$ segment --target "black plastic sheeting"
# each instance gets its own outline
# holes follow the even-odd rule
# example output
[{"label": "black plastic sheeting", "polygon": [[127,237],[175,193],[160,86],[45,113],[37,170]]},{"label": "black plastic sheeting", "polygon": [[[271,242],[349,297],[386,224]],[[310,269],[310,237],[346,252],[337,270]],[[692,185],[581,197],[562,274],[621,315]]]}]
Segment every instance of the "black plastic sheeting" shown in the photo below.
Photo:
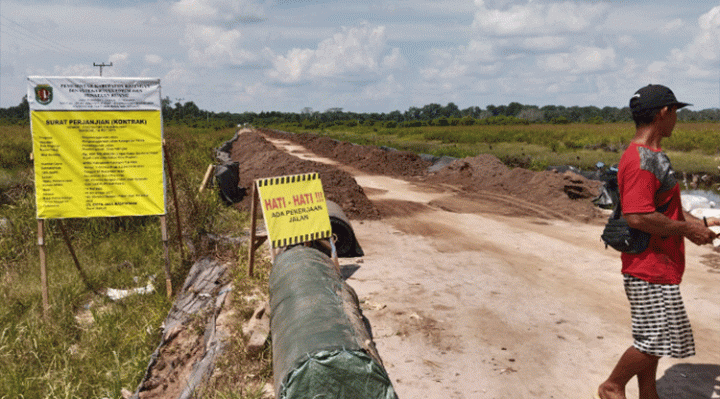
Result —
[{"label": "black plastic sheeting", "polygon": [[361,314],[357,297],[353,289],[344,282],[328,257],[319,251],[310,247],[296,246],[278,255],[275,259],[269,281],[273,359],[276,399],[321,398],[348,399],[398,399],[375,348],[367,321]]},{"label": "black plastic sheeting", "polygon": [[220,164],[215,167],[215,176],[219,189],[219,193],[220,197],[228,206],[241,201],[246,194],[246,189],[239,186],[239,163],[235,162],[229,162],[231,163]]},{"label": "black plastic sheeting", "polygon": [[219,188],[219,194],[220,198],[225,204],[229,206],[242,200],[246,194],[246,188],[240,187],[239,174],[239,164],[231,160],[231,153],[234,143],[238,138],[238,131],[233,138],[223,143],[220,147],[216,149],[216,158],[219,164],[215,166],[215,180]]}]

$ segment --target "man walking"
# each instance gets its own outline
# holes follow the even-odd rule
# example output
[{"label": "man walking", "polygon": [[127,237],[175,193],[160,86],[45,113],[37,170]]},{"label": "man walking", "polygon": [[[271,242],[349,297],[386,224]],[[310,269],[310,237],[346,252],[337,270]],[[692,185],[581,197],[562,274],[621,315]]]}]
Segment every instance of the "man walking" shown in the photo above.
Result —
[{"label": "man walking", "polygon": [[684,237],[698,245],[711,243],[716,235],[707,225],[720,225],[720,220],[713,218],[704,222],[682,212],[679,185],[667,156],[661,149],[661,141],[671,135],[677,120],[677,110],[690,104],[679,102],[671,90],[663,85],[649,85],[638,90],[630,100],[630,106],[636,126],[636,133],[620,160],[618,174],[618,184],[622,210],[630,227],[651,233],[648,249],[639,254],[621,253],[625,289],[631,307],[633,345],[626,350],[605,382],[599,386],[596,396],[601,399],[625,399],[625,385],[636,375],[641,399],[657,399],[656,376],[659,357],[685,358],[695,354],[693,335],[679,289],[685,267]]}]

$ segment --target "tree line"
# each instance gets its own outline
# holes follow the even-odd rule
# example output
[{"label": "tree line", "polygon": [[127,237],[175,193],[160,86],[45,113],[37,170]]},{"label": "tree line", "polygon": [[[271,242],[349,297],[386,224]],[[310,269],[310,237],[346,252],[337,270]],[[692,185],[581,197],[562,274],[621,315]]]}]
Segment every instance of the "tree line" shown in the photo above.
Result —
[{"label": "tree line", "polygon": [[[488,105],[485,109],[475,106],[462,109],[452,102],[445,105],[433,103],[420,107],[411,107],[403,112],[396,110],[387,113],[369,112],[362,113],[345,111],[341,108],[330,108],[322,112],[306,107],[298,112],[286,112],[272,111],[235,113],[227,112],[218,113],[202,110],[192,101],[185,102],[177,101],[173,104],[167,96],[162,101],[162,113],[164,122],[169,125],[180,124],[193,127],[218,129],[245,124],[264,126],[287,123],[302,124],[307,127],[343,124],[350,126],[357,124],[380,123],[392,126],[412,126],[458,124],[519,124],[542,123],[560,124],[571,123],[607,123],[632,121],[629,108],[585,106],[586,107],[547,105],[542,107],[512,102],[506,105]],[[25,95],[19,105],[0,109],[0,124],[27,124],[29,120],[29,105]],[[678,120],[688,122],[720,122],[720,109],[714,108],[696,111],[684,108],[678,111]]]}]

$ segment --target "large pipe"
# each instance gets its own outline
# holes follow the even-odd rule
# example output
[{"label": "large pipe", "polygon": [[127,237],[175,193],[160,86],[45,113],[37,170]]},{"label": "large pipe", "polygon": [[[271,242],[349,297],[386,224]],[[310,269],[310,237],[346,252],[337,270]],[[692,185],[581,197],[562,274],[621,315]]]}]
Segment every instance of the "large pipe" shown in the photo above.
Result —
[{"label": "large pipe", "polygon": [[[342,258],[353,257],[359,257],[365,255],[357,240],[349,220],[339,205],[332,201],[328,200],[326,202],[331,226],[331,230],[334,237],[337,256]],[[323,251],[326,255],[331,256],[325,247],[315,246],[315,248]]]},{"label": "large pipe", "polygon": [[353,289],[344,282],[328,257],[314,248],[297,245],[278,255],[275,259],[269,281],[273,362],[276,399],[287,399],[324,397],[338,399],[398,399],[372,340],[369,324],[360,311],[358,299]]}]

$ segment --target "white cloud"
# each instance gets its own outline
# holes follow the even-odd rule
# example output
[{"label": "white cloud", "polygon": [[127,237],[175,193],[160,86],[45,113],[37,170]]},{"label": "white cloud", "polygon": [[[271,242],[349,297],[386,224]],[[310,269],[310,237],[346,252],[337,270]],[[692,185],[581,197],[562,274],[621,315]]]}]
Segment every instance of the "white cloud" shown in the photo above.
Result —
[{"label": "white cloud", "polygon": [[562,93],[572,92],[574,87],[577,83],[577,77],[573,76],[565,76],[558,79],[555,79],[546,86],[546,92],[555,94]]},{"label": "white cloud", "polygon": [[393,48],[390,55],[384,56],[382,63],[382,67],[386,69],[401,69],[407,67],[407,62],[405,58],[401,54],[399,48]]},{"label": "white cloud", "polygon": [[668,31],[681,30],[684,26],[684,22],[680,19],[678,18],[671,21],[670,21],[663,26],[662,30],[666,32]]},{"label": "white cloud", "polygon": [[242,36],[239,30],[235,29],[227,30],[215,26],[191,24],[186,27],[185,38],[182,43],[188,47],[188,57],[195,64],[206,67],[215,67],[221,65],[229,64],[240,65],[257,58],[252,54],[242,48]]},{"label": "white cloud", "polygon": [[666,62],[658,61],[654,62],[652,62],[647,68],[649,75],[655,77],[657,80],[657,75],[661,74],[662,73],[666,70],[667,64]]},{"label": "white cloud", "polygon": [[54,66],[52,75],[59,76],[80,76],[84,77],[91,76],[99,76],[100,72],[99,64],[103,64],[102,73],[102,77],[111,77],[128,76],[128,72],[130,64],[130,57],[128,53],[116,53],[108,57],[107,61],[101,62],[94,62],[90,64],[58,65]]},{"label": "white cloud", "polygon": [[362,93],[362,98],[375,101],[385,101],[394,97],[400,97],[402,92],[404,91],[404,86],[397,82],[393,74],[391,74],[381,82],[374,85],[367,86]]},{"label": "white cloud", "polygon": [[553,54],[541,57],[538,59],[537,63],[540,68],[546,71],[554,72],[563,71],[568,71],[572,69],[572,63],[571,58],[569,53],[560,53],[556,54]]},{"label": "white cloud", "polygon": [[468,70],[468,66],[459,62],[458,60],[453,60],[453,62],[442,68],[429,68],[421,69],[420,72],[421,76],[426,80],[438,80],[443,82],[447,80],[454,79],[464,76]]},{"label": "white cloud", "polygon": [[628,35],[621,35],[617,40],[617,45],[618,43],[619,47],[626,48],[637,48],[639,45],[637,40],[635,37]]},{"label": "white cloud", "polygon": [[74,64],[76,65],[62,66],[55,66],[53,75],[60,76],[80,76],[84,77],[91,76],[98,76],[98,69],[88,64]]},{"label": "white cloud", "polygon": [[262,82],[257,82],[249,84],[246,84],[242,82],[238,82],[233,85],[234,89],[232,96],[233,101],[241,103],[254,103],[269,102],[265,106],[272,109],[272,102],[282,98],[287,97],[287,93],[285,89],[269,86]]},{"label": "white cloud", "polygon": [[665,73],[659,68],[666,68],[677,73],[682,73],[692,79],[708,79],[717,77],[717,64],[720,57],[720,6],[716,6],[706,13],[700,16],[697,22],[698,32],[689,44],[683,48],[675,48],[671,50],[670,54],[664,62],[651,64],[648,68],[648,73],[654,75],[660,75]]},{"label": "white cloud", "polygon": [[619,70],[620,74],[624,76],[636,76],[637,72],[642,66],[633,58],[626,58],[623,60],[623,64]]},{"label": "white cloud", "polygon": [[539,67],[547,71],[554,72],[568,72],[573,74],[592,73],[615,69],[616,65],[615,61],[616,55],[614,49],[610,48],[584,47],[578,46],[568,53],[559,53],[539,57],[537,63]]},{"label": "white cloud", "polygon": [[581,32],[595,25],[599,19],[605,16],[609,7],[605,3],[585,2],[539,3],[531,1],[522,5],[514,5],[506,10],[488,8],[482,0],[476,0],[475,3],[478,7],[472,26],[476,30],[491,35],[544,35],[569,32]]},{"label": "white cloud", "polygon": [[498,59],[495,46],[491,40],[471,40],[467,47],[460,49],[461,53],[465,53],[462,56],[465,61],[474,63],[479,62],[492,62]]},{"label": "white cloud", "polygon": [[434,48],[429,51],[430,66],[426,68],[420,68],[419,71],[423,78],[429,80],[438,80],[455,79],[466,76],[470,73],[491,74],[496,72],[499,58],[493,41],[487,40],[471,40],[467,46],[460,46],[448,49],[442,49]]},{"label": "white cloud", "polygon": [[109,61],[115,65],[115,63],[118,63],[123,65],[127,64],[129,57],[128,53],[117,53],[115,54],[114,54],[109,57]]},{"label": "white cloud", "polygon": [[284,82],[294,82],[300,80],[310,64],[314,55],[314,50],[308,49],[298,49],[296,48],[289,51],[287,56],[275,55],[270,49],[266,49],[266,53],[272,58],[274,69],[268,73],[269,76]]},{"label": "white cloud", "polygon": [[584,47],[579,47],[573,57],[576,67],[572,72],[577,73],[589,73],[602,71],[612,69],[615,67],[615,59],[616,55],[614,49],[610,48]]},{"label": "white cloud", "polygon": [[[688,46],[682,50],[674,49],[672,52],[672,58],[677,62],[682,62],[699,63],[708,66],[708,61],[714,64],[718,58],[720,51],[720,5],[712,9],[707,13],[702,15],[698,20],[699,32]],[[717,66],[712,64],[713,68]]]},{"label": "white cloud", "polygon": [[171,70],[167,72],[163,78],[163,83],[172,84],[188,84],[194,82],[195,76],[192,72],[188,70],[181,65],[175,65]]},{"label": "white cloud", "polygon": [[539,37],[533,37],[527,38],[522,41],[522,46],[528,49],[536,50],[541,51],[553,50],[566,47],[570,39],[560,36],[541,36]]},{"label": "white cloud", "polygon": [[180,0],[172,5],[171,10],[176,14],[190,21],[203,22],[213,21],[216,22],[245,22],[258,20],[264,18],[264,12],[261,6],[254,1],[250,0]]},{"label": "white cloud", "polygon": [[385,28],[381,26],[372,28],[366,25],[357,27],[343,28],[341,33],[335,33],[332,38],[321,41],[316,50],[294,48],[285,55],[276,55],[270,48],[265,51],[274,68],[268,73],[270,77],[287,83],[316,78],[341,76],[347,74],[362,74],[367,73],[376,75],[386,70],[400,68],[406,64],[398,49],[391,49],[390,54],[385,55],[387,50],[385,34]]},{"label": "white cloud", "polygon": [[217,16],[218,10],[207,1],[197,0],[182,0],[172,5],[171,10],[179,15],[191,18],[213,18]]},{"label": "white cloud", "polygon": [[144,58],[146,63],[155,65],[159,64],[163,62],[163,58],[160,56],[153,54],[146,54]]},{"label": "white cloud", "polygon": [[712,9],[707,13],[698,18],[699,26],[702,30],[707,31],[717,30],[720,25],[720,5]]}]

